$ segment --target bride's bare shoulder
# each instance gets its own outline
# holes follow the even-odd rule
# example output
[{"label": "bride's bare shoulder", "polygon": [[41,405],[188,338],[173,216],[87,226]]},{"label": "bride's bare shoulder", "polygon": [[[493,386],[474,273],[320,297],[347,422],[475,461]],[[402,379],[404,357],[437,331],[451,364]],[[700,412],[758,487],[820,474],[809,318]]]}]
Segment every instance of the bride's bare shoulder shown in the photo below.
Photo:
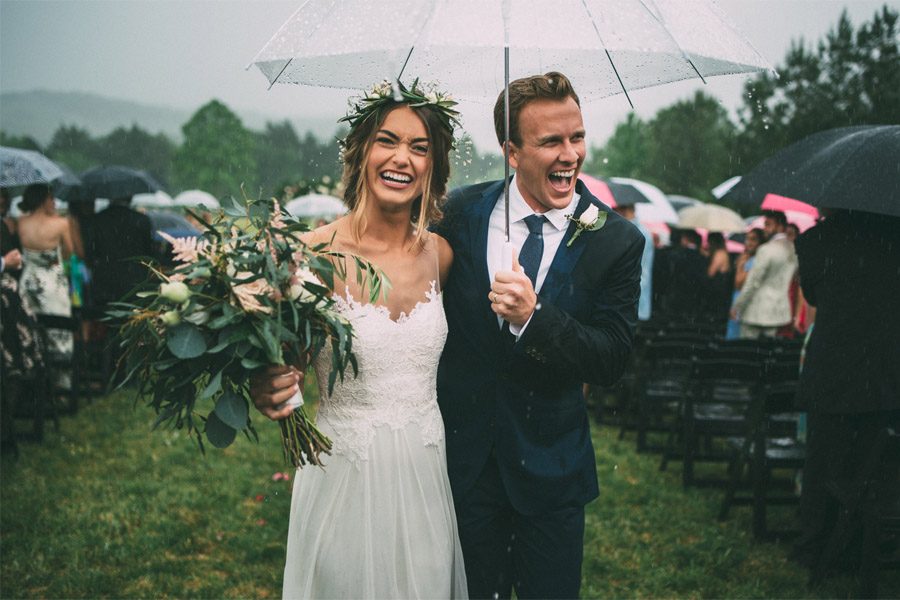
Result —
[{"label": "bride's bare shoulder", "polygon": [[344,217],[333,222],[323,225],[301,235],[301,241],[309,246],[317,246],[323,244],[331,245],[334,240],[342,238],[343,222]]}]

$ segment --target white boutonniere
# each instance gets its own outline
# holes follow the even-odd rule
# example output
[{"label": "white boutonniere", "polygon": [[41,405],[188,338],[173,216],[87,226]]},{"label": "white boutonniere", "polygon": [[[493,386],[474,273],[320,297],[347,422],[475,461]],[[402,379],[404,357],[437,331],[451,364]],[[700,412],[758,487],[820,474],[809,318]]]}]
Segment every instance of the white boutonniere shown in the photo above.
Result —
[{"label": "white boutonniere", "polygon": [[607,212],[601,212],[596,205],[590,204],[586,210],[577,218],[572,215],[567,215],[566,218],[574,223],[576,227],[575,231],[567,244],[567,248],[571,246],[583,231],[595,231],[601,229],[605,224],[607,217]]}]

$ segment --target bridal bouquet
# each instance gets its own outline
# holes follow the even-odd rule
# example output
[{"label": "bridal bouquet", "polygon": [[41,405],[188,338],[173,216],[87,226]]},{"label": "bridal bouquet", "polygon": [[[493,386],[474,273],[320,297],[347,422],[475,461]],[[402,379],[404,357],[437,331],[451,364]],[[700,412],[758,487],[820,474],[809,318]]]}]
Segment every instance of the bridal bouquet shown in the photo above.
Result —
[{"label": "bridal bouquet", "polygon": [[[165,238],[172,244],[176,267],[168,272],[149,266],[159,283],[158,288],[137,293],[129,302],[117,303],[108,315],[125,321],[119,333],[124,353],[118,366],[127,381],[137,381],[138,394],[147,398],[158,414],[154,428],[165,422],[186,430],[204,450],[204,436],[215,448],[229,447],[240,430],[258,440],[249,412],[249,378],[252,370],[271,364],[291,364],[330,349],[331,363],[330,387],[351,366],[356,371],[350,323],[335,311],[329,293],[335,277],[345,278],[346,259],[355,263],[357,279],[374,301],[388,283],[368,262],[328,250],[325,244],[309,248],[298,237],[307,227],[287,214],[275,200],[240,201],[236,199],[213,224],[203,222],[205,231],[197,238]],[[318,430],[305,411],[300,396],[289,401],[296,407],[290,417],[280,422],[285,457],[298,467],[308,463],[321,465],[319,455],[330,451],[331,441]]]}]

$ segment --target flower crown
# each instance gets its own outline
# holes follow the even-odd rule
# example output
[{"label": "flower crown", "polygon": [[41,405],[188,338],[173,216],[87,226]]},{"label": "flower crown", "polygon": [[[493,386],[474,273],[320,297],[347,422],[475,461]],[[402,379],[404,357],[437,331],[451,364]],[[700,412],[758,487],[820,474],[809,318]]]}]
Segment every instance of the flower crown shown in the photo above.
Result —
[{"label": "flower crown", "polygon": [[346,115],[337,122],[347,122],[352,129],[367,119],[372,115],[380,113],[384,108],[399,104],[405,104],[411,107],[433,106],[442,126],[452,135],[455,127],[460,125],[459,118],[459,112],[453,108],[458,104],[450,95],[437,90],[435,84],[421,87],[417,77],[408,88],[399,81],[394,84],[386,80],[376,85],[362,96],[350,100],[350,107]]}]

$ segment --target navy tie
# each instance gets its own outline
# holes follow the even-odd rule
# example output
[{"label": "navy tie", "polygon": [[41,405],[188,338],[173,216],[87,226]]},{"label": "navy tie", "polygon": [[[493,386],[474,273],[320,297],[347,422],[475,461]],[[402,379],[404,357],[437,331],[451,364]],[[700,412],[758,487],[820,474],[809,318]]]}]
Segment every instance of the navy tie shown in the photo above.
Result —
[{"label": "navy tie", "polygon": [[522,247],[518,259],[520,264],[524,272],[529,278],[536,289],[537,276],[541,261],[544,247],[542,235],[542,229],[543,225],[547,220],[545,216],[533,214],[525,218],[524,221],[529,230],[529,234]]}]

